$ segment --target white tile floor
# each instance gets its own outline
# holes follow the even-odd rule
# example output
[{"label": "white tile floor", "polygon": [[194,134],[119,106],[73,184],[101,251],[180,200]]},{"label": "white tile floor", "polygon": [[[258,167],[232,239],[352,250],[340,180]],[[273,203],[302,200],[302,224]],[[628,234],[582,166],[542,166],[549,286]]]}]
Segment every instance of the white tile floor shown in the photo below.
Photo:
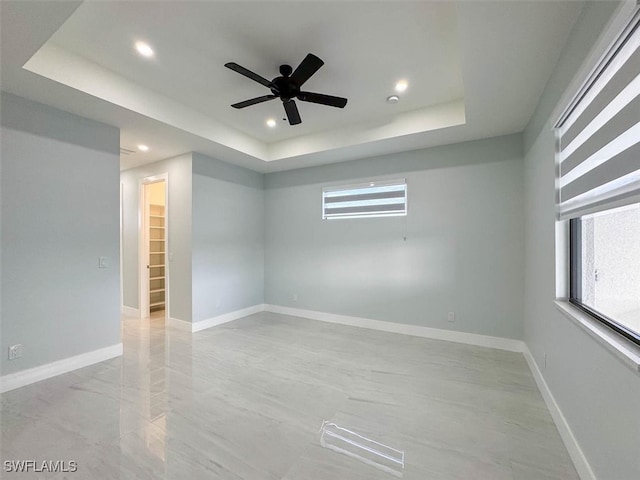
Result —
[{"label": "white tile floor", "polygon": [[161,317],[145,322],[130,318],[123,321],[124,356],[1,395],[2,443],[0,449],[2,460],[76,460],[78,473],[2,475],[6,478],[144,479],[328,479],[370,480],[395,478],[388,473],[320,446],[318,430],[326,419],[405,452],[404,479],[578,479],[576,472],[521,354],[354,328],[267,313],[262,313],[194,334],[166,328]]}]

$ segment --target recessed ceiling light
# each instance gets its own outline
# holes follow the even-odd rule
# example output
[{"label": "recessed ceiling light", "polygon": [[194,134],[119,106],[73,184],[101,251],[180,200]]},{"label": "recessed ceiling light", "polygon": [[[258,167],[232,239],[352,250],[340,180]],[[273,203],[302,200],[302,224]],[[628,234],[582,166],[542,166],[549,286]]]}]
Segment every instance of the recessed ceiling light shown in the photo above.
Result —
[{"label": "recessed ceiling light", "polygon": [[148,145],[140,144],[136,146],[140,151],[145,152],[147,152],[149,149]]},{"label": "recessed ceiling light", "polygon": [[152,48],[146,43],[141,41],[139,41],[135,43],[135,47],[139,54],[145,57],[149,58],[154,56],[154,52]]},{"label": "recessed ceiling light", "polygon": [[266,120],[266,125],[271,128],[274,128],[277,124],[276,120],[272,118],[270,118]]},{"label": "recessed ceiling light", "polygon": [[386,103],[394,104],[399,102],[399,97],[396,95],[392,95],[388,97],[387,97],[386,101],[388,102]]},{"label": "recessed ceiling light", "polygon": [[408,86],[408,82],[405,80],[401,80],[397,82],[395,86],[395,90],[400,93],[405,91],[406,90]]}]

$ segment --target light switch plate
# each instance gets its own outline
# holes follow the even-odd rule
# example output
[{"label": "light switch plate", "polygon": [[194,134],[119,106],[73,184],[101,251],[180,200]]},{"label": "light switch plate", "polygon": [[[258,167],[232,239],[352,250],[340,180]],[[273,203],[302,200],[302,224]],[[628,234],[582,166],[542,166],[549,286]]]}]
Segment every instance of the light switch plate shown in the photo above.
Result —
[{"label": "light switch plate", "polygon": [[99,257],[98,267],[101,268],[108,268],[109,266],[109,261],[108,257]]}]

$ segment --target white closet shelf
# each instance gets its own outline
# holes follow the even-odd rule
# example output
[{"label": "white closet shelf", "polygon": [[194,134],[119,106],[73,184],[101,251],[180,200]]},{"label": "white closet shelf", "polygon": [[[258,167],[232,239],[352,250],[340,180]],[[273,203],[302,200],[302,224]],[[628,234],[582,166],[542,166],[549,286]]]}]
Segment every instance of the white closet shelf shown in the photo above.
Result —
[{"label": "white closet shelf", "polygon": [[166,235],[167,231],[166,224],[166,210],[164,206],[151,204],[149,205],[148,228],[148,241],[148,254],[149,268],[163,268],[148,274],[149,284],[149,307],[152,309],[164,308],[166,304],[167,287],[165,274],[166,264]]}]

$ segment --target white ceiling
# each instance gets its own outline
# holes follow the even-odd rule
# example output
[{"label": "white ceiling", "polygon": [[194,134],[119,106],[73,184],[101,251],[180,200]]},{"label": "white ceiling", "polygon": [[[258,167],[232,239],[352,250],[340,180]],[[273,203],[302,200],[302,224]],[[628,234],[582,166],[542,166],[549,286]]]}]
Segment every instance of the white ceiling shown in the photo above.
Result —
[{"label": "white ceiling", "polygon": [[[194,150],[260,171],[275,171],[517,132],[525,127],[583,4],[575,1],[537,2],[408,2],[310,1],[288,2],[14,2],[0,1],[2,20],[2,89],[121,128],[121,147],[134,150],[137,143],[146,143],[151,150],[121,157],[125,168]],[[292,127],[283,121],[282,104],[277,100],[236,111],[229,104],[269,93],[266,88],[223,67],[232,60],[267,78],[276,77],[279,64],[288,63],[295,67],[309,51],[321,57],[326,63],[304,86],[307,90],[347,97],[350,101],[344,110],[298,102],[303,124]],[[395,106],[385,102],[397,79],[408,79],[409,87]],[[138,56],[132,45],[138,40],[147,41],[157,53],[151,60]],[[278,127],[269,130],[264,122],[269,116],[278,119]]]}]

